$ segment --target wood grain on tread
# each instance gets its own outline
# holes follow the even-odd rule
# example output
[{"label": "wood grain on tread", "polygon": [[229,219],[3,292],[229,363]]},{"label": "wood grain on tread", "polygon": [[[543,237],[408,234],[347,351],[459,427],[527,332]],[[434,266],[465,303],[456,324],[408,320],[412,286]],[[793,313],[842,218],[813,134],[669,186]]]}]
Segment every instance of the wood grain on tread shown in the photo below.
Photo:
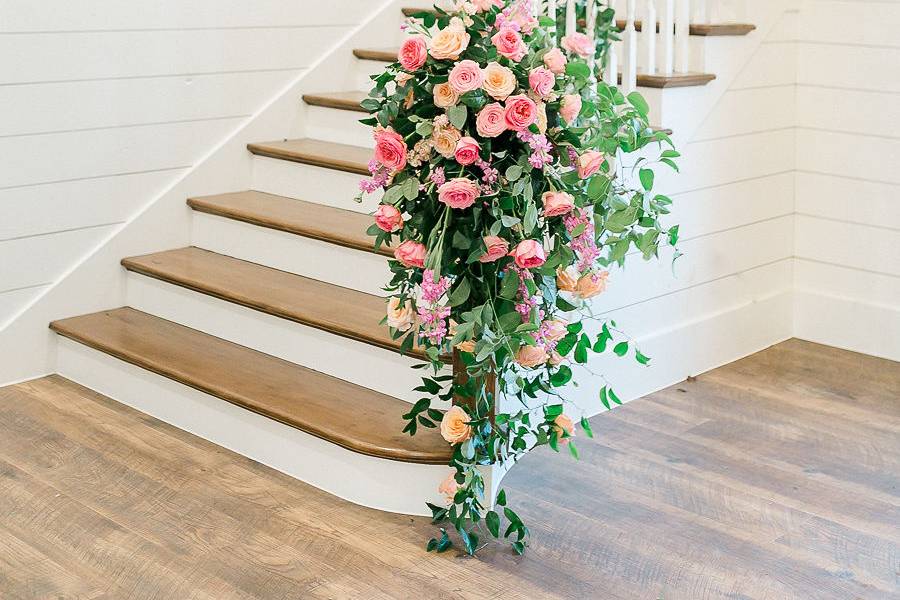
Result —
[{"label": "wood grain on tread", "polygon": [[197,211],[241,221],[363,251],[376,252],[385,256],[394,256],[390,248],[383,246],[376,251],[374,247],[374,238],[366,234],[366,230],[372,223],[372,217],[357,212],[257,191],[245,191],[188,199],[188,205]]},{"label": "wood grain on tread", "polygon": [[356,452],[387,459],[426,464],[445,464],[451,455],[450,448],[435,430],[426,430],[413,437],[402,434],[402,415],[410,406],[400,400],[127,307],[56,321],[50,327],[57,333],[115,357]]},{"label": "wood grain on tread", "polygon": [[372,156],[372,149],[356,146],[305,138],[301,139],[254,143],[248,144],[248,150],[255,155],[268,157],[353,173],[363,175],[369,175],[368,164]]},{"label": "wood grain on tread", "polygon": [[349,91],[347,92],[329,92],[313,94],[303,94],[303,101],[310,105],[366,113],[368,112],[361,106],[361,102],[367,97],[366,93],[358,91]]},{"label": "wood grain on tread", "polygon": [[[128,270],[275,316],[389,350],[399,351],[400,341],[391,339],[388,328],[379,324],[385,314],[385,300],[380,297],[193,247],[179,249],[124,259],[121,264]],[[418,350],[412,350],[411,355],[424,359],[424,354]]]}]

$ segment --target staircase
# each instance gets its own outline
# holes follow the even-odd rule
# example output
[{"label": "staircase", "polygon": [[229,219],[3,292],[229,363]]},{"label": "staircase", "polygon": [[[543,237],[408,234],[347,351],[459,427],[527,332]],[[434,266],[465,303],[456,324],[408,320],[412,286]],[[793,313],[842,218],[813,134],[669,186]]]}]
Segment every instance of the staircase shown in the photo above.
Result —
[{"label": "staircase", "polygon": [[[369,76],[395,60],[396,50],[354,49],[355,89],[305,94],[306,138],[252,143],[246,147],[253,156],[252,190],[188,198],[191,215],[191,246],[121,259],[126,273],[126,306],[51,322],[51,328],[59,337],[57,369],[62,375],[138,409],[353,502],[393,512],[424,515],[424,501],[442,503],[436,488],[448,473],[451,448],[434,429],[421,429],[414,438],[401,433],[402,416],[419,397],[412,389],[419,385],[423,355],[416,350],[404,355],[381,322],[385,311],[381,288],[389,278],[387,247],[375,251],[366,231],[377,197],[355,206],[351,199],[372,155],[370,130],[357,123]],[[641,91],[703,86],[716,78],[713,73],[638,76]],[[753,27],[745,25],[707,25],[690,29],[696,37],[746,35]],[[486,479],[495,490],[503,472],[487,472]]]}]

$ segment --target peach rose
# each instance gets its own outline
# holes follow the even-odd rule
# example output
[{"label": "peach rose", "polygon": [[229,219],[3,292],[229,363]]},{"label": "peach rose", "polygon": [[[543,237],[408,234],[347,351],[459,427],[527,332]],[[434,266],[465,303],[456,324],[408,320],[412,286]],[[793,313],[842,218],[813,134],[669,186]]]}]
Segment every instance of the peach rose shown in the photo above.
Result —
[{"label": "peach rose", "polygon": [[486,253],[479,257],[480,262],[485,263],[494,262],[507,255],[509,250],[509,245],[506,240],[498,236],[485,236],[483,239],[487,249]]},{"label": "peach rose", "polygon": [[436,84],[433,89],[433,97],[435,105],[440,108],[448,108],[457,104],[459,100],[459,96],[455,89],[448,82]]},{"label": "peach rose", "polygon": [[467,136],[461,138],[457,144],[455,151],[455,158],[460,165],[469,165],[474,163],[479,158],[480,146],[474,138]]},{"label": "peach rose", "polygon": [[543,210],[543,215],[547,218],[564,215],[570,212],[574,207],[574,198],[571,194],[561,191],[549,191],[542,194]]},{"label": "peach rose", "polygon": [[480,189],[477,183],[462,177],[458,177],[449,180],[438,188],[438,200],[451,208],[460,209],[465,209],[471,206],[480,194]]},{"label": "peach rose", "polygon": [[483,71],[484,79],[482,87],[488,95],[497,100],[505,100],[515,89],[517,84],[515,75],[512,70],[496,62],[490,62]]},{"label": "peach rose", "polygon": [[463,352],[474,353],[476,344],[474,340],[469,340],[458,343],[455,348]]},{"label": "peach rose", "polygon": [[597,173],[605,161],[604,155],[600,151],[591,150],[582,154],[578,157],[577,166],[578,174],[581,179],[585,179]]},{"label": "peach rose", "polygon": [[590,58],[594,53],[594,42],[590,37],[583,33],[579,32],[575,32],[563,37],[561,41],[561,46],[567,51],[578,55],[583,58]]},{"label": "peach rose", "polygon": [[567,62],[567,58],[558,48],[554,47],[544,55],[543,60],[544,66],[557,75],[564,73]]},{"label": "peach rose", "polygon": [[392,171],[397,171],[403,169],[406,165],[407,146],[402,136],[391,129],[381,129],[375,131],[374,135],[375,143],[375,160],[386,168]]},{"label": "peach rose", "polygon": [[515,361],[522,367],[531,369],[539,367],[545,364],[549,357],[547,351],[541,346],[533,346],[523,345],[519,350],[516,356]]},{"label": "peach rose", "polygon": [[374,214],[375,224],[382,230],[386,232],[393,232],[402,228],[403,220],[401,213],[398,209],[391,205],[381,204],[376,210]]},{"label": "peach rose", "polygon": [[432,133],[432,140],[434,149],[440,154],[446,158],[453,158],[458,144],[462,137],[460,131],[450,125],[445,127],[436,127]]},{"label": "peach rose", "polygon": [[552,366],[558,366],[564,362],[565,358],[555,350],[550,353],[548,360],[548,364]]},{"label": "peach rose", "polygon": [[438,488],[438,492],[444,495],[448,503],[453,503],[455,495],[460,487],[455,478],[456,472],[453,471],[442,481]]},{"label": "peach rose", "polygon": [[537,102],[537,114],[536,123],[540,132],[542,133],[546,133],[548,124],[546,108],[546,104],[542,102]]},{"label": "peach rose", "polygon": [[532,268],[539,267],[544,264],[546,257],[544,249],[540,242],[528,239],[520,242],[516,247],[509,255],[514,257],[516,265],[522,268]]},{"label": "peach rose", "polygon": [[404,72],[400,72],[395,76],[395,81],[398,86],[402,87],[412,79],[414,75]]},{"label": "peach rose", "polygon": [[567,335],[568,331],[566,322],[558,319],[552,319],[544,323],[544,338],[551,342],[557,342]]},{"label": "peach rose", "polygon": [[[555,418],[553,428],[557,434],[559,444],[564,445],[568,444],[575,433],[574,423],[567,415],[561,414]],[[565,433],[569,436],[564,437]]]},{"label": "peach rose", "polygon": [[480,66],[475,62],[471,60],[464,60],[459,62],[450,70],[448,83],[459,94],[479,89],[483,82],[483,75]]},{"label": "peach rose", "polygon": [[440,431],[443,438],[450,444],[458,444],[468,440],[471,436],[471,427],[468,423],[470,419],[469,416],[463,408],[459,406],[452,406],[443,416],[440,426]]},{"label": "peach rose", "polygon": [[476,121],[476,127],[478,134],[484,137],[491,138],[497,137],[506,131],[505,110],[501,104],[495,102],[485,106],[478,114]]},{"label": "peach rose", "polygon": [[462,52],[466,50],[470,41],[470,36],[466,31],[465,26],[461,20],[457,17],[453,17],[448,27],[440,31],[431,39],[431,43],[429,51],[432,57],[438,60],[457,60]]},{"label": "peach rose", "polygon": [[598,273],[590,273],[584,276],[579,279],[575,291],[576,295],[583,299],[588,299],[604,292],[607,287],[608,271]]},{"label": "peach rose", "polygon": [[561,269],[557,271],[557,287],[558,291],[575,292],[577,285],[577,279],[570,274],[568,269]]},{"label": "peach rose", "polygon": [[503,26],[492,36],[491,41],[497,49],[499,54],[515,62],[520,62],[527,52],[527,47],[518,31],[512,27],[508,26]]},{"label": "peach rose", "polygon": [[529,85],[532,91],[540,98],[546,98],[552,93],[555,83],[555,75],[549,69],[542,67],[538,67],[529,72]]},{"label": "peach rose", "polygon": [[560,115],[566,123],[571,125],[580,112],[582,107],[582,100],[580,95],[572,94],[563,95],[560,111]]},{"label": "peach rose", "polygon": [[507,100],[504,116],[508,129],[515,131],[521,131],[537,121],[537,107],[534,101],[524,95],[510,96]]},{"label": "peach rose", "polygon": [[402,264],[407,267],[413,267],[424,268],[424,263],[427,251],[426,247],[422,244],[412,240],[408,240],[403,242],[395,249],[394,254],[395,258]]},{"label": "peach rose", "polygon": [[413,71],[417,70],[423,66],[427,59],[427,45],[424,36],[416,35],[405,39],[399,50],[398,59],[404,69],[408,71]]},{"label": "peach rose", "polygon": [[400,298],[392,297],[389,300],[387,310],[387,325],[402,332],[408,331],[413,325],[415,318],[415,313],[410,300],[401,305]]}]

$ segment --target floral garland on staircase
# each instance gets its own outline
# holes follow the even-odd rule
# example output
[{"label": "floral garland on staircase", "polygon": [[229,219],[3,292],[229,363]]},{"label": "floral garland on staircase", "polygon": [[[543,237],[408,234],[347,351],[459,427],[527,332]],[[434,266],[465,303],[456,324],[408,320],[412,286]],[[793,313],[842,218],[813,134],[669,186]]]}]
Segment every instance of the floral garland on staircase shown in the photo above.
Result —
[{"label": "floral garland on staircase", "polygon": [[[667,135],[649,128],[646,103],[638,94],[622,95],[616,88],[597,82],[593,57],[598,40],[579,32],[563,36],[557,47],[554,20],[534,17],[530,0],[474,0],[458,2],[454,10],[421,13],[407,23],[412,35],[403,42],[397,61],[373,79],[376,84],[362,106],[374,116],[362,122],[374,127],[375,155],[370,164],[371,177],[360,184],[364,194],[385,190],[369,233],[394,248],[386,323],[404,350],[423,349],[435,371],[418,389],[424,396],[408,412],[404,431],[413,436],[420,427],[436,428],[454,448],[449,474],[439,490],[447,496],[447,506],[429,505],[435,524],[451,523],[468,554],[474,554],[488,536],[509,541],[516,553],[523,553],[530,533],[502,491],[486,500],[483,467],[513,462],[536,446],[565,447],[577,458],[575,420],[587,436],[592,436],[587,418],[572,418],[560,393],[573,379],[573,366],[587,364],[589,352],[629,355],[644,365],[649,361],[612,323],[592,316],[589,300],[607,289],[609,264],[623,264],[632,246],[647,260],[657,256],[660,245],[677,243],[677,227],[664,228],[659,221],[672,201],[653,191],[654,163],[663,162],[674,168],[677,155]],[[453,544],[445,526],[426,548],[443,552]],[[608,385],[598,392],[605,407],[621,401]],[[621,158],[642,151],[628,177]],[[645,156],[649,146],[670,146],[652,161]],[[442,371],[449,353],[453,354],[456,377]],[[588,336],[583,320],[595,319],[598,333]],[[452,404],[446,413],[433,407]]]}]

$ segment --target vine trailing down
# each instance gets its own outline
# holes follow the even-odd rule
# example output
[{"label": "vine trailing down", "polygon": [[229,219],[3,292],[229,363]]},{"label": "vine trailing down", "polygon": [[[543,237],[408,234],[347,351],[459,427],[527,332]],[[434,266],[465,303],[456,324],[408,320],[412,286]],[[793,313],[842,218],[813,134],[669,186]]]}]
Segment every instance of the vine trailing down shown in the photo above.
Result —
[{"label": "vine trailing down", "polygon": [[[375,86],[362,106],[373,115],[362,123],[373,126],[376,145],[370,177],[361,183],[363,194],[385,190],[369,233],[394,248],[386,323],[405,351],[421,347],[435,370],[418,389],[424,395],[405,416],[405,433],[437,427],[454,450],[447,477],[438,490],[448,498],[446,506],[429,505],[441,534],[427,543],[427,550],[443,551],[454,545],[449,528],[471,555],[491,538],[508,540],[516,553],[524,552],[530,531],[508,503],[504,490],[487,499],[482,467],[508,465],[536,446],[565,447],[577,459],[575,421],[591,437],[588,420],[571,409],[562,394],[573,378],[573,368],[587,363],[590,352],[629,356],[645,365],[649,360],[609,321],[593,316],[589,300],[607,289],[609,265],[623,265],[632,246],[646,259],[657,257],[660,244],[677,244],[677,227],[663,228],[658,218],[669,212],[670,198],[653,192],[654,166],[663,163],[674,169],[677,155],[667,134],[649,128],[646,103],[637,93],[624,97],[616,88],[597,82],[596,37],[610,31],[606,26],[594,36],[570,32],[557,43],[553,18],[537,18],[529,0],[474,0],[458,2],[452,10],[420,13],[404,25],[410,31],[395,62],[374,78]],[[604,406],[621,401],[606,384],[598,392]],[[440,374],[449,353],[453,353],[457,376]],[[627,169],[621,163],[626,154],[637,157]],[[591,336],[583,321],[594,320]],[[433,408],[451,403],[447,412]]]}]

